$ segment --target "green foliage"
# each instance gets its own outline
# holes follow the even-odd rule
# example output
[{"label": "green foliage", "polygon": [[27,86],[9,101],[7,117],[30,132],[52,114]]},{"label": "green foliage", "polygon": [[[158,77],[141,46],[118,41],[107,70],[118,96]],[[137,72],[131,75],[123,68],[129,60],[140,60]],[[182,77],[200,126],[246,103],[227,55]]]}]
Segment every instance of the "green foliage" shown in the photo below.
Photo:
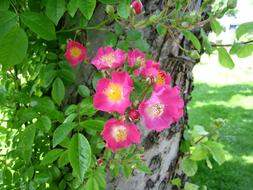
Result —
[{"label": "green foliage", "polygon": [[128,0],[121,0],[119,3],[118,7],[117,8],[117,12],[119,16],[125,19],[127,19],[129,17],[130,11],[130,1]]},{"label": "green foliage", "polygon": [[218,50],[218,54],[219,62],[221,65],[227,68],[232,69],[234,68],[234,63],[231,57],[228,53],[226,49],[222,47],[217,49]]},{"label": "green foliage", "polygon": [[85,17],[89,20],[90,20],[92,16],[96,6],[96,0],[78,0],[79,4],[78,2],[79,8],[80,10]]},{"label": "green foliage", "polygon": [[26,34],[23,29],[19,28],[14,28],[8,32],[0,41],[0,62],[5,68],[9,68],[13,66],[22,62],[26,55],[27,50],[28,46],[28,40]]},{"label": "green foliage", "polygon": [[198,50],[202,49],[201,48],[201,45],[198,39],[192,32],[188,31],[183,31],[183,33],[186,38],[187,39],[192,42],[193,46]]},{"label": "green foliage", "polygon": [[63,83],[61,79],[60,78],[56,78],[53,83],[52,88],[52,98],[59,106],[64,98],[65,94],[65,88]]},{"label": "green foliage", "polygon": [[91,159],[91,149],[88,140],[81,134],[76,133],[71,139],[68,150],[68,154],[69,160],[73,169],[73,174],[77,177],[79,177],[81,181],[83,180],[84,176],[88,169],[90,165]]},{"label": "green foliage", "polygon": [[[92,82],[83,83],[83,78],[77,75],[79,69],[87,66],[82,64],[72,67],[64,58],[67,40],[72,39],[83,42],[88,47],[93,47],[94,42],[89,40],[88,30],[98,30],[105,31],[106,35],[102,36],[105,46],[110,46],[128,51],[136,48],[148,54],[150,49],[149,43],[154,43],[143,36],[143,28],[152,27],[159,35],[160,40],[166,37],[176,38],[181,31],[187,40],[193,45],[194,49],[186,49],[179,44],[178,45],[185,55],[189,55],[198,60],[203,50],[209,54],[218,49],[220,64],[231,69],[234,64],[226,49],[217,47],[208,39],[207,32],[203,27],[199,36],[195,29],[200,30],[201,15],[208,3],[197,13],[187,13],[187,1],[174,1],[175,8],[167,20],[167,9],[144,18],[136,15],[131,11],[130,0],[74,0],[18,1],[0,0],[0,55],[1,73],[0,92],[1,98],[0,102],[1,112],[0,116],[2,120],[0,129],[2,164],[0,171],[3,183],[0,181],[0,189],[68,189],[105,190],[107,173],[111,172],[113,176],[123,175],[127,179],[135,169],[152,176],[152,172],[142,158],[144,150],[140,147],[132,146],[114,153],[105,148],[105,143],[100,135],[108,115],[103,115],[94,108],[92,95],[99,79],[103,77],[108,73],[94,72],[89,76],[84,76],[86,81],[88,77]],[[221,146],[212,137],[213,133],[200,126],[195,126],[185,132],[185,140],[182,144],[181,150],[187,155],[182,160],[182,169],[189,176],[195,175],[198,167],[197,162],[203,160],[211,167],[211,158],[219,164],[224,162],[224,153]],[[229,53],[244,57],[250,55],[252,51],[252,44],[236,41]],[[134,100],[141,95],[148,82],[144,80],[135,80],[136,87],[130,98]],[[94,15],[96,7],[102,7],[100,3],[110,5],[111,11],[105,16],[104,20],[100,20]],[[238,40],[246,34],[250,34],[252,29],[250,23],[246,23],[236,30]],[[212,30],[218,34],[223,30],[217,20],[216,11],[210,15]],[[171,184],[182,188],[181,181],[174,179]],[[185,188],[194,189],[194,186],[187,183]],[[147,97],[151,92],[150,87],[147,91]],[[96,160],[101,160],[103,164],[98,164]],[[231,1],[229,6],[233,7]],[[200,35],[202,39],[200,44]]]},{"label": "green foliage", "polygon": [[253,22],[247,22],[249,23],[244,23],[239,26],[236,31],[236,36],[238,40],[243,36],[243,35],[248,34],[253,32]]},{"label": "green foliage", "polygon": [[29,29],[37,34],[42,38],[46,40],[54,40],[56,39],[55,28],[53,24],[49,18],[41,14],[35,12],[27,11],[28,12],[24,12],[21,16],[22,20],[27,27],[29,27]]},{"label": "green foliage", "polygon": [[48,18],[50,18],[52,22],[54,22],[55,25],[57,25],[60,19],[63,15],[65,11],[65,0],[48,0],[46,7],[46,16],[47,14]]}]

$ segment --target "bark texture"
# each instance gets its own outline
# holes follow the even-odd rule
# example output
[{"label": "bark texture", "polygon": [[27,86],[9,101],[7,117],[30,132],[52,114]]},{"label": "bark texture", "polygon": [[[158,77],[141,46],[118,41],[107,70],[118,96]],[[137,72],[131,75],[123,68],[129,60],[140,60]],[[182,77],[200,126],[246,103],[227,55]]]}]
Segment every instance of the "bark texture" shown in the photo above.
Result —
[{"label": "bark texture", "polygon": [[[166,130],[161,133],[157,133],[153,131],[142,130],[142,144],[145,149],[144,157],[148,165],[152,171],[152,175],[147,175],[141,172],[134,171],[132,176],[128,179],[121,177],[116,178],[108,177],[108,181],[107,190],[167,190],[176,189],[170,184],[170,180],[176,177],[180,177],[181,179],[185,179],[184,174],[178,169],[180,156],[179,148],[182,137],[184,126],[187,125],[188,118],[186,106],[190,99],[190,97],[193,87],[192,83],[193,81],[192,71],[196,61],[190,59],[183,54],[178,47],[178,43],[186,49],[190,49],[188,42],[184,39],[182,35],[175,33],[175,39],[168,35],[161,37],[156,33],[155,26],[143,30],[144,35],[151,47],[150,52],[156,60],[161,62],[163,69],[170,73],[173,79],[173,86],[178,85],[181,89],[181,94],[184,100],[185,106],[184,115],[179,122],[175,123],[170,129]],[[145,0],[143,3],[145,11],[145,16],[151,15],[158,10],[162,11],[165,1],[161,0]],[[89,39],[92,43],[92,49],[95,50],[103,44],[104,32],[92,31],[87,34]],[[86,71],[84,76],[79,76],[86,78],[86,84],[90,85],[89,78],[92,77],[91,66],[86,65],[81,69]],[[189,7],[189,11],[198,9],[201,3],[201,0],[194,0]],[[103,19],[102,9],[99,6],[96,11],[96,22],[99,22],[99,18]]]}]

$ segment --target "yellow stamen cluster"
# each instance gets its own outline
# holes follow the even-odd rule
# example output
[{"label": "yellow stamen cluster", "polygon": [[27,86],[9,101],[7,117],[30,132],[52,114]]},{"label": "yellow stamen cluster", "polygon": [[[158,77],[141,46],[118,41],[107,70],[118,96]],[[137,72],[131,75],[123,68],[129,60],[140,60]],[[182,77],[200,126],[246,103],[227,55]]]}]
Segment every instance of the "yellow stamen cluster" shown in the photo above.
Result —
[{"label": "yellow stamen cluster", "polygon": [[127,130],[125,126],[114,126],[113,130],[112,131],[112,135],[114,139],[118,142],[121,142],[126,140],[127,138]]},{"label": "yellow stamen cluster", "polygon": [[154,104],[150,106],[147,108],[147,112],[151,118],[155,118],[161,116],[163,114],[164,110],[164,105],[160,103],[156,103],[158,104]]},{"label": "yellow stamen cluster", "polygon": [[102,58],[101,59],[106,62],[109,66],[113,66],[111,65],[115,62],[115,58],[114,53],[112,53],[102,56]]},{"label": "yellow stamen cluster", "polygon": [[77,47],[74,47],[70,49],[71,56],[75,57],[73,58],[78,58],[81,54],[81,50]]},{"label": "yellow stamen cluster", "polygon": [[113,83],[109,84],[109,85],[105,91],[105,95],[108,97],[109,101],[116,103],[121,101],[123,97],[123,91],[122,86],[121,86],[118,84]]}]

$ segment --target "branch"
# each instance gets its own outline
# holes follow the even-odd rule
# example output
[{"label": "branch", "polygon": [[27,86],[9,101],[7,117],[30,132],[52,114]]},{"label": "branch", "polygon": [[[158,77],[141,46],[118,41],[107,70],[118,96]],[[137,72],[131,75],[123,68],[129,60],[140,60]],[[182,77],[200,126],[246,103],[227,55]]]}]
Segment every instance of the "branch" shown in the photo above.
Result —
[{"label": "branch", "polygon": [[[212,47],[228,47],[233,46],[233,44],[213,44]],[[251,41],[241,42],[238,43],[242,44],[248,44],[253,42],[253,40],[249,40]]]}]

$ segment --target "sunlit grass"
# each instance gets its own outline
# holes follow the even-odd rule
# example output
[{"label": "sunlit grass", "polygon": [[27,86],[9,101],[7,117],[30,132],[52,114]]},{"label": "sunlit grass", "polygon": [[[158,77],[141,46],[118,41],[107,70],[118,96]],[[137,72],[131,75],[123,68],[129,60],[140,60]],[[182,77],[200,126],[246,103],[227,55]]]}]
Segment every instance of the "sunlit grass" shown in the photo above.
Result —
[{"label": "sunlit grass", "polygon": [[212,170],[208,169],[204,162],[200,164],[198,172],[196,176],[192,178],[192,182],[199,184],[206,184],[210,190],[249,190],[253,189],[253,106],[253,62],[251,58],[242,62],[236,62],[236,66],[234,70],[229,70],[222,68],[215,62],[210,63],[207,65],[201,65],[197,66],[194,72],[195,78],[196,79],[194,91],[192,95],[192,101],[189,106],[190,125],[194,125],[198,124],[208,126],[213,119],[220,118],[225,119],[226,123],[225,127],[220,131],[221,137],[220,139],[225,148],[228,152],[227,158],[227,162],[220,166],[214,163],[214,167]]}]

